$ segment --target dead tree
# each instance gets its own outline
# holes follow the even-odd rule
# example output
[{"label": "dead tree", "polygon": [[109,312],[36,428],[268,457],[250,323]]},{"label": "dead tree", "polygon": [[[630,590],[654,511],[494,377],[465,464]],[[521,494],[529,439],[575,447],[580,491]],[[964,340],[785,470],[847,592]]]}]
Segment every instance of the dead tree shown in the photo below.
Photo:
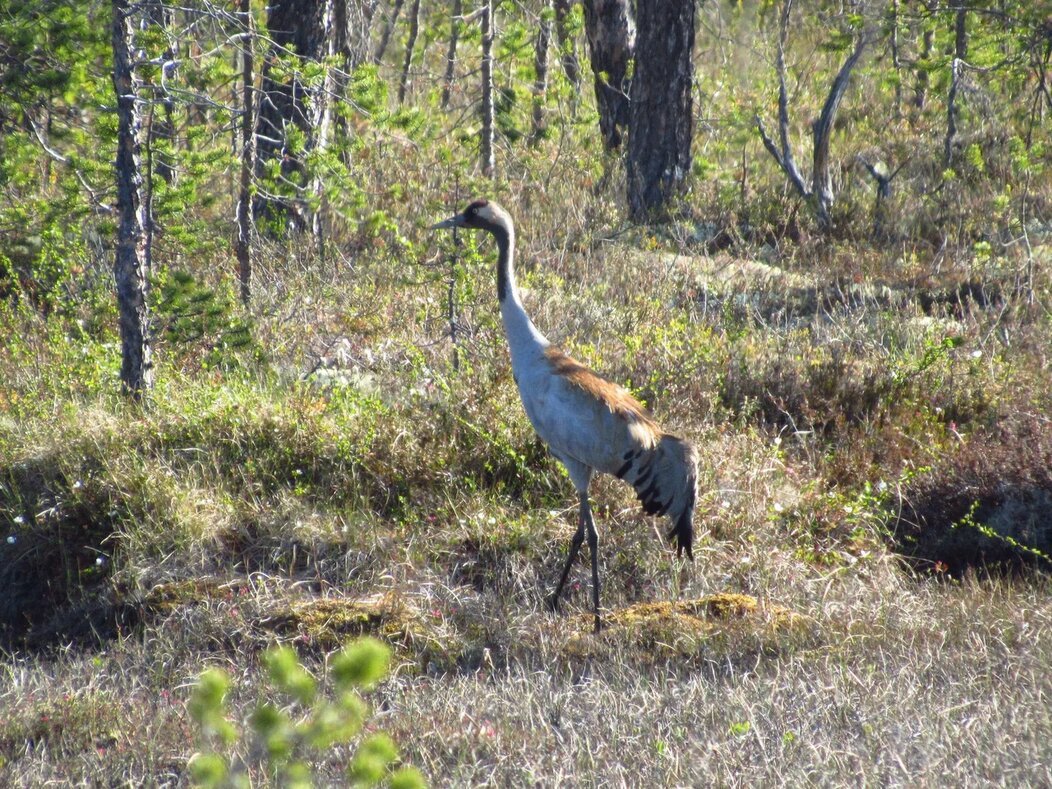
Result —
[{"label": "dead tree", "polygon": [[795,160],[789,136],[790,125],[786,79],[785,51],[792,0],[785,0],[782,7],[776,63],[779,83],[778,118],[780,144],[775,144],[758,113],[754,118],[763,144],[784,172],[799,195],[813,207],[820,226],[824,231],[832,227],[831,208],[835,199],[829,162],[829,144],[840,104],[848,86],[851,72],[861,57],[868,42],[868,35],[858,35],[853,49],[837,73],[818,119],[812,123],[813,161],[811,184],[807,183]]},{"label": "dead tree", "polygon": [[122,351],[121,379],[124,391],[137,401],[152,387],[153,380],[149,309],[147,300],[149,269],[145,227],[147,220],[141,192],[141,119],[137,104],[142,83],[134,68],[133,27],[129,0],[112,0],[112,29],[113,69],[112,78],[116,96],[118,122],[116,168],[118,226],[114,268]]},{"label": "dead tree", "polygon": [[600,128],[605,150],[611,151],[620,147],[624,132],[629,126],[631,113],[629,95],[631,81],[630,66],[635,50],[636,30],[630,3],[626,0],[583,0],[585,27],[589,45]]}]

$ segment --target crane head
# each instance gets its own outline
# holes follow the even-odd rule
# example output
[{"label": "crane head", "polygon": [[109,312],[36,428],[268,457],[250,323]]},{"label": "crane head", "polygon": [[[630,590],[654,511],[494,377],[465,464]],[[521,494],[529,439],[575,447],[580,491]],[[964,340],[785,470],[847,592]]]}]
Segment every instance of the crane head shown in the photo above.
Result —
[{"label": "crane head", "polygon": [[431,230],[457,228],[461,227],[486,230],[493,232],[499,228],[506,229],[507,215],[497,204],[484,199],[472,201],[462,212],[432,226]]}]

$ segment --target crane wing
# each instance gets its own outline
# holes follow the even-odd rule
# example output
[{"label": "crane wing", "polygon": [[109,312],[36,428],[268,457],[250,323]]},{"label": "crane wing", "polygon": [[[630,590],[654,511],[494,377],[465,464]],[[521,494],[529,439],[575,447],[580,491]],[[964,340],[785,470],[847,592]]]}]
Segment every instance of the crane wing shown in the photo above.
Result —
[{"label": "crane wing", "polygon": [[627,451],[648,450],[656,446],[662,432],[638,401],[625,389],[600,377],[558,349],[550,346],[544,353],[547,364],[534,375],[520,382],[520,392],[526,411],[538,434],[559,458],[571,458],[592,468],[613,474],[621,465],[621,458]]}]

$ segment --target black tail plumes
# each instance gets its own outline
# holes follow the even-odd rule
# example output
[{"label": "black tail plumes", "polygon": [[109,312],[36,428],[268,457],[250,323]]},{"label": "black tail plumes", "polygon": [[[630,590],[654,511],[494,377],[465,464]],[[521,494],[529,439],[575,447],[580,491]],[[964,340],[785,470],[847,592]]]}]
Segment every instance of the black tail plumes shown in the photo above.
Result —
[{"label": "black tail plumes", "polygon": [[615,475],[632,484],[645,512],[651,515],[668,515],[674,524],[668,535],[668,539],[677,538],[677,555],[681,557],[684,551],[693,560],[693,516],[696,499],[697,458],[693,449],[688,443],[673,435],[664,434],[653,449],[640,449],[626,453],[623,464]]},{"label": "black tail plumes", "polygon": [[675,536],[677,540],[677,557],[681,557],[685,549],[688,559],[693,560],[692,546],[693,542],[693,516],[696,498],[696,492],[692,486],[686,507],[676,520],[675,524],[666,537],[671,540]]}]

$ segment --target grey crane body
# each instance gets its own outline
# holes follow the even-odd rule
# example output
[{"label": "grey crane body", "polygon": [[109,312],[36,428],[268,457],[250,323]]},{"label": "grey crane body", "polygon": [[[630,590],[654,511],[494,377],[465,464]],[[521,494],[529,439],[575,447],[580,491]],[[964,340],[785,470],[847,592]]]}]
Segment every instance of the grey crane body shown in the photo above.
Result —
[{"label": "grey crane body", "polygon": [[633,486],[647,514],[667,515],[672,525],[668,538],[677,540],[677,553],[692,559],[693,515],[696,498],[696,453],[688,442],[663,431],[634,397],[622,387],[604,379],[551,344],[534,326],[520,300],[514,274],[514,224],[506,211],[492,201],[475,200],[461,213],[435,225],[433,229],[460,227],[484,230],[494,236],[498,247],[497,292],[515,378],[526,413],[539,436],[565,466],[580,498],[578,525],[561,578],[550,601],[553,609],[557,609],[560,595],[585,538],[591,551],[593,601],[596,631],[601,627],[597,534],[587,494],[594,471],[615,475]]}]

